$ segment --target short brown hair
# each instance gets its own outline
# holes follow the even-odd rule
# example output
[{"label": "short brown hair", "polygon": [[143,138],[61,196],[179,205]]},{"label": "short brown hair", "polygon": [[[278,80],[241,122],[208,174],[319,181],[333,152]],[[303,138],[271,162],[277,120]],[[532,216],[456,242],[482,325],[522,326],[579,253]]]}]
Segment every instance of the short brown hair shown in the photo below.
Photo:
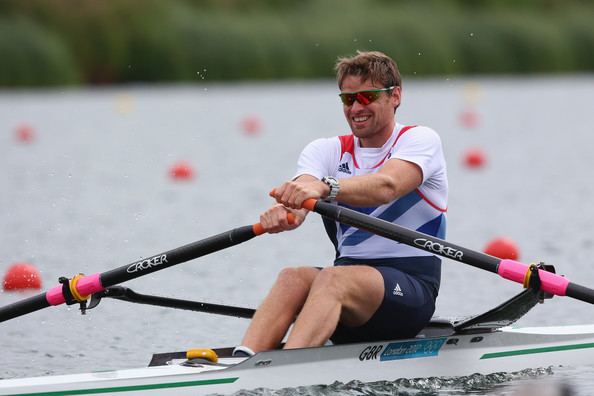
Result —
[{"label": "short brown hair", "polygon": [[373,83],[379,83],[384,87],[396,86],[401,87],[401,76],[395,61],[383,53],[378,51],[357,51],[357,55],[350,57],[342,57],[338,58],[335,67],[338,85],[340,89],[344,80],[347,76],[360,76],[362,82],[369,79]]}]

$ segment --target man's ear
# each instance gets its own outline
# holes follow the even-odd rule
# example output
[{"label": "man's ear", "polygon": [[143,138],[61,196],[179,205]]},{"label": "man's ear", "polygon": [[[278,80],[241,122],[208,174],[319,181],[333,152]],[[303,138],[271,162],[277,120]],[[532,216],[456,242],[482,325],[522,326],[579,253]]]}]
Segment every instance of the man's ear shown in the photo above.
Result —
[{"label": "man's ear", "polygon": [[402,94],[401,87],[397,86],[392,91],[391,96],[391,100],[393,104],[394,109],[396,109],[401,104]]}]

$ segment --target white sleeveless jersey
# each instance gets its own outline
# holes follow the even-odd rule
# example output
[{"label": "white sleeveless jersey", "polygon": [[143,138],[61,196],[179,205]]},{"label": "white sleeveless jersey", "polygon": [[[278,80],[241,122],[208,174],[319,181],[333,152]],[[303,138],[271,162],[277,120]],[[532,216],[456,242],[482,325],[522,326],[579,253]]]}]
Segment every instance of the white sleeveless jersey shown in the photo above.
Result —
[{"label": "white sleeveless jersey", "polygon": [[[406,160],[419,166],[423,175],[422,184],[412,192],[389,203],[375,207],[353,207],[339,202],[339,205],[440,238],[445,238],[448,188],[446,166],[440,138],[436,132],[424,126],[405,126],[397,124],[389,140],[380,148],[361,148],[357,137],[350,135],[318,139],[306,146],[299,157],[296,177],[307,174],[320,179],[325,176],[333,176],[340,179],[377,172],[385,162],[394,159]],[[426,256],[432,256],[431,253],[399,243],[347,225],[332,222],[333,227],[327,227],[327,231],[337,250],[337,257],[364,258],[384,258]]]}]

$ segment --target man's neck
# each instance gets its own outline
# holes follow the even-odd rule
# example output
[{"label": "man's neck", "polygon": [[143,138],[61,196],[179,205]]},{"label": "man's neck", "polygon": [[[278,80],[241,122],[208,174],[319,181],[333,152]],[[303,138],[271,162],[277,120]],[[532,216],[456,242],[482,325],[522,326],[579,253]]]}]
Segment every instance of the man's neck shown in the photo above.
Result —
[{"label": "man's neck", "polygon": [[359,138],[359,146],[363,148],[379,148],[383,146],[391,137],[395,127],[395,122],[394,122],[380,132],[371,137],[365,138]]}]

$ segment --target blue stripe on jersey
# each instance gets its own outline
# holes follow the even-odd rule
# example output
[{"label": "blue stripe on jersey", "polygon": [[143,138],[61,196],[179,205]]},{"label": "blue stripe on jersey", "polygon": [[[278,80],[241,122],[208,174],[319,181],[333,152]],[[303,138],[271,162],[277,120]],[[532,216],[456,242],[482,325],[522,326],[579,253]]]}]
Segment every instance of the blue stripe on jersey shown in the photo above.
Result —
[{"label": "blue stripe on jersey", "polygon": [[418,228],[417,227],[417,231],[443,239],[445,238],[446,224],[446,219],[444,215],[440,213],[440,215]]},{"label": "blue stripe on jersey", "polygon": [[[386,221],[392,222],[401,216],[423,198],[415,191],[413,191],[408,194],[398,199],[377,217]],[[352,234],[345,238],[342,244],[344,246],[354,246],[368,239],[375,234],[359,229]],[[343,227],[343,234],[345,229]]]}]

